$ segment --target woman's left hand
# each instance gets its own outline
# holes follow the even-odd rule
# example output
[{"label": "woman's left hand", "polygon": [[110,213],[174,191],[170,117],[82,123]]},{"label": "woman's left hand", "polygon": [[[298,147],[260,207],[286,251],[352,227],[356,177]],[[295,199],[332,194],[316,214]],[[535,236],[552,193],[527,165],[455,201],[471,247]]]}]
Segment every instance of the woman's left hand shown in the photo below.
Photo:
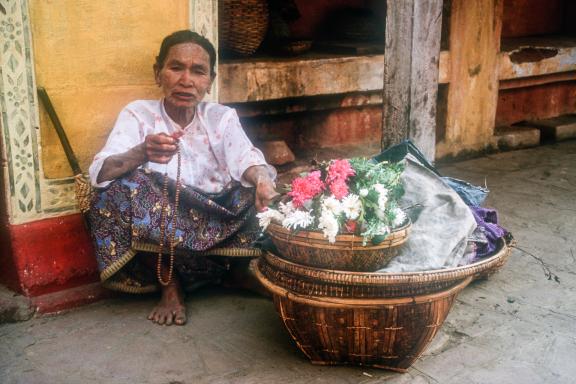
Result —
[{"label": "woman's left hand", "polygon": [[260,212],[266,209],[274,199],[279,197],[280,195],[275,189],[274,181],[270,177],[267,167],[262,165],[250,166],[244,173],[242,176],[256,188],[255,197],[255,206],[257,211]]}]

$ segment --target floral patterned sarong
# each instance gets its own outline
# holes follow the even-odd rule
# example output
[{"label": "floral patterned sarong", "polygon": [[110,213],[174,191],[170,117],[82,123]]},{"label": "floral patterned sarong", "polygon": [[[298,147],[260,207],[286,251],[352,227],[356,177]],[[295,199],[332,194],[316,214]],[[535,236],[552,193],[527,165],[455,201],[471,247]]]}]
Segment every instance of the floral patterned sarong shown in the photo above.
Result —
[{"label": "floral patterned sarong", "polygon": [[[157,254],[159,247],[163,175],[156,172],[137,170],[127,176],[114,181],[109,187],[95,194],[88,217],[102,283],[108,288],[133,293],[151,292],[157,289],[155,272],[142,263],[141,257],[151,257],[148,253]],[[188,186],[181,186],[179,206],[175,224],[173,212],[175,196],[175,182],[169,179],[168,188],[169,202],[167,215],[170,219],[166,228],[164,254],[168,253],[172,227],[176,224],[176,244],[175,270],[188,286],[202,281],[218,279],[226,269],[226,260],[218,256],[241,257],[259,256],[261,251],[252,246],[259,233],[258,223],[255,219],[254,190],[243,187],[234,181],[217,194],[206,194]]]}]

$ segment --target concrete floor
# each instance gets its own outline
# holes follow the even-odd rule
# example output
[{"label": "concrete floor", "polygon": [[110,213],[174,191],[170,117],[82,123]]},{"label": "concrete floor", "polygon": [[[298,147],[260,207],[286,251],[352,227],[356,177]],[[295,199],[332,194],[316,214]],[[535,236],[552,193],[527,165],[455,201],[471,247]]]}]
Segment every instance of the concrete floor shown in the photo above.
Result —
[{"label": "concrete floor", "polygon": [[506,266],[489,280],[472,284],[460,294],[442,329],[423,356],[404,374],[359,367],[321,367],[310,365],[294,345],[278,319],[271,301],[255,295],[216,288],[205,289],[188,298],[189,322],[183,327],[159,327],[144,319],[155,302],[155,297],[123,297],[101,302],[59,315],[0,326],[0,383],[109,383],[369,383],[575,383],[576,376],[576,140],[532,149],[497,154],[442,167],[442,173],[480,184],[486,182],[491,191],[487,205],[498,208],[502,222],[516,237],[518,244]]}]

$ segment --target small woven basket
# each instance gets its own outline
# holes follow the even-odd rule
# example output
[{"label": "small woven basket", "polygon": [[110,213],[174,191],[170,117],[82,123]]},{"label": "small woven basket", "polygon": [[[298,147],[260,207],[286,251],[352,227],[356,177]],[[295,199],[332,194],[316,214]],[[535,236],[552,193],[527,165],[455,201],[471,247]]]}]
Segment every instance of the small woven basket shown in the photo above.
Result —
[{"label": "small woven basket", "polygon": [[221,0],[219,3],[219,43],[221,48],[230,52],[243,56],[247,56],[253,54],[258,48],[264,39],[268,26],[268,8],[266,0]]},{"label": "small woven basket", "polygon": [[88,175],[81,173],[74,176],[75,184],[75,190],[76,198],[79,209],[81,213],[85,213],[89,211],[93,194],[93,189],[89,179]]},{"label": "small woven basket", "polygon": [[363,237],[347,234],[337,235],[335,243],[330,243],[321,232],[301,230],[297,232],[293,232],[277,224],[272,223],[268,226],[267,231],[282,257],[295,263],[314,267],[350,271],[356,271],[371,272],[383,268],[391,259],[397,255],[399,247],[407,240],[412,223],[408,223],[389,234],[384,241],[377,245],[362,246]]}]

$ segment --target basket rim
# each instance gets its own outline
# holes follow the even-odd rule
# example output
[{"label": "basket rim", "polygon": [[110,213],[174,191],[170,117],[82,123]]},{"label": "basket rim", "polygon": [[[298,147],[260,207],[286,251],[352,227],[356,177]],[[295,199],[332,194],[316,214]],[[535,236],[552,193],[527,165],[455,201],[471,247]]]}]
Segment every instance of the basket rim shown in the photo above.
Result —
[{"label": "basket rim", "polygon": [[[268,226],[266,230],[270,235],[276,238],[280,237],[275,234],[296,239],[304,239],[314,241],[328,242],[320,230],[300,230],[296,232],[293,232],[276,223],[271,222]],[[400,244],[407,238],[412,226],[411,220],[408,217],[406,223],[400,227],[394,229],[380,244],[368,246],[361,246],[357,248],[370,249],[376,249],[389,246],[387,244],[391,243]],[[352,234],[340,234],[336,236],[336,242],[353,243],[361,244],[364,237]],[[279,240],[285,240],[281,238],[281,236]]]},{"label": "basket rim", "polygon": [[462,266],[443,269],[423,271],[391,273],[387,272],[362,272],[325,269],[307,266],[289,261],[268,251],[263,256],[266,262],[277,268],[289,273],[298,275],[304,278],[309,277],[319,281],[330,283],[342,284],[373,285],[427,283],[440,281],[463,280],[470,276],[475,276],[490,269],[508,257],[511,251],[511,247],[502,238],[499,243],[500,249],[496,254],[474,263]]},{"label": "basket rim", "polygon": [[362,307],[372,307],[386,305],[416,304],[429,302],[437,300],[457,294],[462,290],[473,280],[473,276],[469,276],[446,289],[432,293],[428,293],[417,295],[410,295],[402,297],[386,298],[351,298],[329,297],[318,296],[295,293],[272,282],[260,271],[257,262],[253,262],[251,265],[257,279],[273,294],[299,303],[308,304],[321,307],[336,307],[341,308],[345,306],[357,308]]}]

